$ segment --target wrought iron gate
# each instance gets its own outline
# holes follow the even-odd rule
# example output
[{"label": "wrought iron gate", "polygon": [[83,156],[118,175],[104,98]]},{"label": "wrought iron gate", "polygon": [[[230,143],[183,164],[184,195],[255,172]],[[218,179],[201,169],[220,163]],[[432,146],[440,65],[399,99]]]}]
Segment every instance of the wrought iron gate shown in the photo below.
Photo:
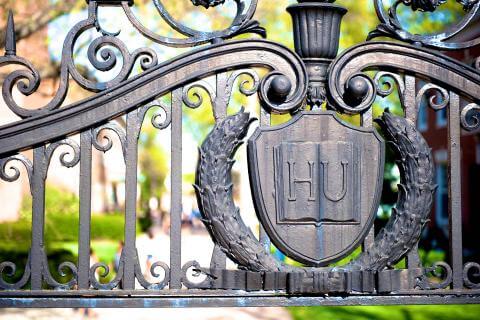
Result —
[{"label": "wrought iron gate", "polygon": [[[201,33],[175,21],[160,0],[153,1],[159,15],[184,38],[165,37],[146,28],[133,12],[134,0],[88,0],[88,16],[73,27],[64,41],[59,89],[50,103],[32,110],[15,102],[14,87],[25,96],[37,91],[41,75],[27,59],[17,56],[13,15],[8,16],[5,55],[0,58],[0,67],[13,64],[22,67],[6,76],[2,91],[5,104],[23,120],[0,127],[0,178],[15,182],[24,171],[28,176],[32,198],[31,248],[23,276],[17,282],[11,281],[19,261],[0,262],[0,306],[43,307],[150,307],[339,305],[480,303],[479,263],[463,260],[462,247],[460,140],[461,130],[479,130],[480,59],[473,68],[438,52],[480,46],[480,38],[458,43],[453,38],[475,22],[480,13],[479,0],[458,0],[466,11],[465,18],[446,32],[425,36],[411,34],[403,27],[395,11],[402,4],[416,10],[433,11],[445,1],[397,0],[388,11],[382,0],[373,1],[381,24],[368,38],[391,37],[401,42],[369,41],[349,49],[337,57],[341,18],[348,10],[330,1],[302,1],[287,8],[293,19],[296,54],[280,44],[258,39],[231,41],[237,35],[255,33],[266,38],[265,30],[253,18],[258,0],[234,0],[238,12],[228,29]],[[150,283],[142,273],[136,246],[138,139],[147,111],[157,108],[151,122],[157,130],[171,129],[171,165],[170,260],[153,263],[150,274],[159,281]],[[109,267],[100,263],[90,265],[90,240],[93,148],[106,152],[112,147],[111,133],[119,137],[125,163],[125,242],[116,276],[109,282],[100,281],[96,275],[107,276]],[[189,94],[198,89],[206,90],[211,100],[216,125],[200,147],[195,187],[203,221],[215,244],[210,265],[181,261],[182,151],[182,105],[196,109],[203,100],[193,100]],[[448,110],[448,173],[450,261],[422,267],[418,254],[418,243],[423,226],[428,222],[435,187],[431,151],[415,125],[420,104],[426,95],[433,110]],[[78,261],[63,262],[58,268],[65,281],[59,282],[51,275],[44,246],[45,202],[45,181],[55,150],[61,146],[70,148],[59,157],[62,167],[80,167],[80,193]],[[231,171],[235,151],[247,133],[252,118],[244,110],[229,116],[227,110],[237,78],[247,76],[251,79],[240,84],[241,95],[257,95],[261,108],[258,128],[248,141],[249,173],[256,210],[262,225],[258,238],[246,226],[233,200]],[[154,50],[145,47],[131,52],[117,36],[102,29],[96,17],[100,6],[118,6],[141,35],[161,45],[175,47],[202,46],[163,63]],[[383,177],[385,140],[393,146],[402,177],[396,209],[385,227],[374,237],[373,228]],[[117,76],[106,82],[96,82],[83,76],[76,68],[72,52],[77,38],[88,29],[96,29],[99,36],[88,45],[88,60],[99,71],[113,70],[118,61],[112,47],[120,52],[123,63]],[[396,85],[405,117],[384,113],[378,121],[380,130],[374,128],[372,105],[377,96],[393,95]],[[62,107],[71,80],[94,94],[89,98]],[[278,261],[270,253],[271,242],[289,256],[305,265],[298,268]],[[331,265],[361,245],[362,252],[345,265]],[[292,119],[278,126],[271,123],[272,114],[290,114]],[[360,127],[345,123],[338,114],[359,115]],[[218,6],[226,0],[193,0],[193,5]],[[194,283],[187,274],[192,270],[206,279]],[[137,61],[144,71],[138,75],[130,76]],[[406,257],[406,268],[394,268],[395,263]],[[227,257],[237,264],[236,270],[226,268]],[[125,129],[112,120],[124,117]],[[215,87],[203,79],[215,75]],[[169,103],[158,98],[170,95]],[[24,153],[33,149],[33,158]],[[144,288],[135,289],[136,280]],[[257,67],[268,71],[263,76]]]}]

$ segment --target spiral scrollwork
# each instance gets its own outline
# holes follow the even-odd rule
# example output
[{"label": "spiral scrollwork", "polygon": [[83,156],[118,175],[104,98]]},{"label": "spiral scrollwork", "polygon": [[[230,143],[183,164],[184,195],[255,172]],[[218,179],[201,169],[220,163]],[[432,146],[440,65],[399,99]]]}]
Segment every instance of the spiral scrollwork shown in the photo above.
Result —
[{"label": "spiral scrollwork", "polygon": [[[100,262],[95,264],[91,266],[89,276],[89,280],[93,288],[100,290],[111,290],[118,286],[123,276],[124,264],[124,259],[123,253],[119,261],[118,269],[116,275],[113,280],[107,283],[101,283],[99,279],[97,279],[97,274],[99,278],[103,278],[107,277],[110,273],[110,268],[107,264]],[[102,269],[101,273],[98,269]]]},{"label": "spiral scrollwork", "polygon": [[437,49],[450,50],[469,48],[480,44],[480,38],[475,39],[463,42],[455,42],[452,38],[468,27],[474,22],[480,11],[480,1],[476,0],[457,0],[463,7],[467,14],[457,24],[450,26],[446,29],[434,34],[423,35],[413,34],[407,31],[407,28],[403,26],[397,14],[398,9],[400,5],[410,6],[413,11],[433,12],[447,0],[396,0],[387,11],[385,8],[383,0],[375,0],[375,6],[378,18],[381,22],[374,31],[369,34],[368,39],[384,36],[391,37],[403,41]]},{"label": "spiral scrollwork", "polygon": [[67,261],[63,262],[59,265],[57,270],[58,274],[62,277],[66,277],[71,273],[71,279],[65,283],[61,283],[55,280],[49,271],[47,258],[46,255],[43,259],[43,269],[42,274],[45,281],[47,285],[54,287],[56,289],[65,289],[63,290],[71,289],[77,284],[77,280],[78,272],[76,266],[71,262]]},{"label": "spiral scrollwork", "polygon": [[382,71],[378,71],[373,80],[376,85],[377,94],[382,97],[386,97],[392,94],[394,90],[396,85],[398,88],[400,98],[404,97],[405,87],[405,83],[402,77],[398,74],[390,72]]},{"label": "spiral scrollwork", "polygon": [[[451,267],[447,263],[443,262],[436,262],[430,267],[426,268],[423,275],[417,279],[417,286],[424,290],[444,289],[448,287],[452,281],[453,273]],[[440,280],[433,282],[429,276],[430,274],[434,277]]]},{"label": "spiral scrollwork", "polygon": [[15,163],[22,163],[26,170],[30,184],[30,191],[32,188],[31,182],[32,184],[33,165],[30,159],[21,154],[17,154],[6,158],[0,159],[0,179],[9,182],[13,182],[17,180],[20,176],[20,172],[19,168],[15,166]]},{"label": "spiral scrollwork", "polygon": [[258,92],[262,107],[269,111],[276,113],[285,113],[289,112],[292,113],[301,109],[305,106],[308,86],[298,82],[298,86],[296,90],[292,90],[292,84],[289,79],[289,78],[280,72],[276,71],[269,72],[261,81]]},{"label": "spiral scrollwork", "polygon": [[92,129],[92,135],[93,139],[92,142],[95,148],[100,151],[105,152],[109,151],[113,147],[113,142],[112,138],[109,134],[109,132],[113,132],[117,135],[121,145],[123,154],[125,159],[126,153],[126,133],[124,128],[123,128],[115,122],[110,122],[99,127]]},{"label": "spiral scrollwork", "polygon": [[[258,22],[252,19],[255,12],[258,0],[250,0],[248,7],[244,0],[235,0],[236,9],[236,13],[229,27],[222,30],[218,30],[209,32],[197,30],[190,28],[176,20],[168,11],[165,7],[162,0],[152,0],[155,6],[162,19],[171,27],[176,31],[187,37],[185,38],[175,38],[163,36],[145,27],[135,15],[127,2],[122,2],[122,7],[128,19],[137,30],[146,37],[157,43],[173,47],[187,47],[194,46],[229,38],[240,34],[249,33],[256,33],[265,38],[266,32],[264,28],[260,26]],[[203,1],[205,0],[195,0],[194,4],[203,6],[207,8],[219,4],[225,0]]]},{"label": "spiral scrollwork", "polygon": [[62,166],[69,168],[73,167],[79,163],[80,157],[80,148],[77,142],[68,138],[52,143],[46,147],[45,152],[46,159],[48,163],[51,161],[53,154],[58,147],[62,146],[66,146],[70,149],[63,151],[60,155],[60,162]]},{"label": "spiral scrollwork", "polygon": [[463,273],[463,277],[464,283],[467,288],[475,289],[479,289],[480,287],[480,264],[472,262],[469,262],[464,265]]},{"label": "spiral scrollwork", "polygon": [[187,85],[183,89],[182,99],[186,106],[193,109],[200,107],[204,102],[203,98],[199,90],[205,91],[208,95],[214,109],[216,108],[216,93],[214,89],[206,80],[201,80],[194,83]]},{"label": "spiral scrollwork", "polygon": [[0,288],[9,290],[20,289],[26,285],[30,278],[31,273],[30,264],[30,253],[29,253],[25,267],[24,273],[20,279],[16,283],[12,283],[5,281],[5,278],[13,277],[17,271],[17,267],[15,263],[7,261],[0,263]]},{"label": "spiral scrollwork", "polygon": [[[200,262],[193,260],[184,264],[182,268],[182,282],[187,288],[192,289],[197,289],[206,288],[210,287],[210,282],[216,279],[216,277],[208,272],[206,268],[201,267]],[[192,272],[192,276],[196,278],[200,278],[202,276],[206,277],[201,281],[197,282],[190,280],[189,273],[190,269]]]},{"label": "spiral scrollwork", "polygon": [[126,79],[130,74],[136,61],[139,60],[142,70],[147,70],[157,65],[158,61],[156,52],[149,48],[141,48],[136,50],[131,54],[126,46],[120,39],[113,36],[101,36],[90,43],[88,50],[88,58],[93,67],[98,70],[103,72],[112,70],[117,64],[117,58],[114,49],[118,50],[122,57],[123,63],[120,72],[114,78],[107,82],[98,82],[87,79],[79,73],[77,69],[71,66],[70,71],[73,78],[84,88],[91,91],[96,92],[102,91],[115,86]]},{"label": "spiral scrollwork", "polygon": [[[99,92],[112,87],[127,79],[131,73],[136,61],[140,61],[140,66],[144,71],[158,65],[158,59],[154,50],[147,48],[141,48],[130,53],[125,44],[115,36],[119,35],[103,31],[98,25],[97,14],[97,1],[90,1],[88,7],[88,18],[76,24],[69,32],[64,42],[59,75],[60,80],[58,89],[52,100],[43,106],[32,109],[20,106],[14,99],[13,90],[15,85],[21,94],[27,96],[36,92],[40,85],[40,74],[30,62],[13,54],[0,57],[0,67],[7,65],[17,65],[23,69],[15,70],[6,76],[2,86],[2,93],[4,101],[11,111],[22,118],[30,117],[47,113],[60,107],[67,96],[70,76],[82,87],[92,92]],[[92,66],[99,71],[110,71],[117,65],[117,58],[114,51],[119,50],[123,62],[119,73],[109,81],[99,82],[88,79],[77,69],[73,56],[73,51],[75,43],[82,33],[95,27],[101,36],[90,43],[88,49],[88,58]]]},{"label": "spiral scrollwork", "polygon": [[480,126],[480,105],[479,105],[475,103],[473,103],[466,105],[462,110],[460,116],[461,123],[463,128],[468,131],[472,131],[478,129]]},{"label": "spiral scrollwork", "polygon": [[243,76],[247,76],[248,78],[242,80],[239,85],[239,90],[243,95],[248,96],[255,94],[258,90],[260,83],[260,79],[256,71],[250,70],[239,70],[232,72],[227,81],[226,89],[225,90],[228,101],[231,96],[234,83],[239,77]]},{"label": "spiral scrollwork", "polygon": [[[21,117],[27,117],[33,115],[34,111],[19,106],[13,98],[13,91],[15,84],[20,93],[26,96],[33,94],[38,88],[40,84],[40,75],[37,69],[29,62],[21,57],[13,56],[6,56],[4,57],[0,57],[0,67],[8,65],[16,65],[24,68],[22,69],[13,71],[5,77],[2,87],[2,95],[6,104],[12,112]],[[39,112],[44,109],[41,108],[36,110]],[[47,106],[45,109],[49,109]]]},{"label": "spiral scrollwork", "polygon": [[161,130],[167,128],[171,123],[172,117],[171,106],[168,106],[164,103],[160,101],[156,100],[139,109],[139,119],[144,119],[148,111],[153,108],[159,108],[152,115],[151,119],[151,123],[154,128]]},{"label": "spiral scrollwork", "polygon": [[329,78],[329,85],[332,90],[328,90],[328,105],[332,108],[350,114],[360,114],[370,109],[377,95],[377,86],[373,80],[367,75],[363,73],[357,73],[350,75],[343,86],[340,85],[339,80],[335,75]]},{"label": "spiral scrollwork", "polygon": [[418,109],[425,95],[427,98],[428,106],[437,111],[447,107],[450,101],[450,97],[449,92],[445,89],[434,84],[429,83],[425,85],[417,92],[416,99],[416,105]]},{"label": "spiral scrollwork", "polygon": [[139,282],[145,289],[152,290],[160,290],[164,288],[169,282],[170,278],[170,270],[167,264],[162,262],[158,261],[152,264],[149,271],[151,276],[157,279],[161,277],[162,273],[157,273],[156,269],[161,268],[163,271],[163,277],[161,281],[154,283],[150,283],[144,276],[141,269],[138,258],[138,253],[137,255],[135,265],[135,276]]}]

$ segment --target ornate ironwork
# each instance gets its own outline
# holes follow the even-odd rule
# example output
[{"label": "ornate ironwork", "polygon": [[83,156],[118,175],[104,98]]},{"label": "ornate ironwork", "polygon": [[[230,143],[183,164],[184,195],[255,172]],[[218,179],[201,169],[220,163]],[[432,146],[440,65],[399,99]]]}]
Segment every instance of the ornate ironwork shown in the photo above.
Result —
[{"label": "ornate ironwork", "polygon": [[473,47],[480,44],[480,38],[478,38],[463,42],[456,42],[453,38],[467,28],[475,23],[475,20],[478,15],[480,8],[480,2],[477,0],[457,0],[463,7],[467,13],[461,21],[445,30],[434,34],[422,35],[414,34],[410,33],[404,25],[403,26],[398,17],[397,10],[400,5],[410,6],[413,11],[419,10],[429,12],[435,11],[438,7],[446,2],[446,0],[396,0],[389,10],[385,10],[384,4],[384,0],[374,0],[375,7],[380,23],[375,30],[370,33],[368,38],[371,39],[384,36],[393,38],[410,43],[431,48],[445,50],[455,50]]},{"label": "ornate ironwork", "polygon": [[[11,64],[20,67],[7,75],[1,87],[6,106],[22,120],[0,127],[0,179],[11,183],[26,174],[32,197],[32,240],[22,275],[17,274],[22,261],[0,261],[0,306],[206,306],[426,303],[480,303],[479,263],[464,261],[462,250],[461,178],[460,169],[461,129],[472,131],[480,129],[480,58],[476,58],[472,67],[430,49],[453,50],[479,46],[479,38],[457,43],[454,38],[478,20],[480,8],[479,0],[461,0],[466,16],[456,25],[435,35],[411,35],[401,23],[396,10],[401,6],[432,13],[446,1],[396,0],[388,11],[381,0],[373,1],[381,24],[368,37],[386,36],[408,43],[369,41],[345,50],[338,58],[341,20],[348,10],[330,1],[301,1],[285,9],[292,15],[295,52],[281,45],[261,39],[229,40],[239,34],[254,33],[266,38],[265,30],[253,18],[258,0],[234,0],[235,15],[227,29],[206,32],[192,29],[174,18],[161,0],[152,0],[157,14],[179,35],[166,37],[146,28],[135,15],[133,0],[88,0],[87,17],[70,30],[64,42],[58,89],[49,104],[32,109],[21,106],[14,98],[15,85],[21,95],[35,94],[41,82],[39,73],[29,61],[17,55],[13,14],[8,13],[5,53],[0,59],[0,68]],[[158,261],[142,272],[136,241],[138,142],[146,118],[157,130],[169,129],[171,137],[171,161],[170,262]],[[103,263],[90,264],[90,239],[93,149],[109,153],[118,139],[125,166],[125,243],[113,278],[109,266]],[[199,149],[195,188],[203,222],[215,245],[209,266],[203,266],[196,260],[185,262],[181,260],[182,166],[182,106],[193,109],[211,104],[215,125]],[[425,101],[429,108],[447,113],[448,149],[450,255],[448,261],[422,266],[417,247],[424,227],[428,222],[435,190],[433,159],[429,145],[415,125],[418,111]],[[78,261],[60,263],[56,277],[50,272],[45,244],[45,192],[47,175],[58,150],[64,150],[59,157],[61,167],[80,167],[80,189]],[[259,125],[248,144],[250,184],[261,228],[258,234],[247,227],[234,201],[232,171],[234,156],[254,121],[244,109],[232,115],[227,111],[235,91],[245,96],[259,96]],[[103,30],[96,14],[100,6],[119,6],[140,35],[162,45],[172,47],[200,47],[164,62],[151,47],[132,50],[116,34]],[[372,227],[381,191],[384,150],[380,132],[394,151],[401,178],[396,206],[386,225],[375,236]],[[88,62],[100,73],[119,68],[120,72],[105,83],[85,77],[72,61],[76,41],[86,30],[96,30],[97,36],[88,45]],[[373,105],[377,97],[392,96],[396,91],[405,115],[399,116],[386,111],[373,120]],[[91,94],[89,98],[64,106],[71,79]],[[275,246],[305,266],[295,266],[279,261],[270,251],[270,238]],[[224,0],[191,0],[192,6],[210,8],[225,4]],[[292,119],[280,125],[272,125],[272,114],[290,114]],[[358,115],[361,124],[355,126],[341,121],[337,115]],[[362,246],[361,252],[339,266],[331,264]],[[227,257],[237,264],[237,270],[227,268]],[[133,77],[136,62],[142,70]],[[405,268],[396,266],[405,257]],[[143,289],[136,289],[136,280]]]}]

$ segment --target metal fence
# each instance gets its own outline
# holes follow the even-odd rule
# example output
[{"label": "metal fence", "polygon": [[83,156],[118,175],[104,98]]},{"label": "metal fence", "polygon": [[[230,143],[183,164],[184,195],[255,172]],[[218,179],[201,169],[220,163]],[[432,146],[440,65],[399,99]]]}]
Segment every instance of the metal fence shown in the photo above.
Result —
[{"label": "metal fence", "polygon": [[[8,107],[23,120],[0,127],[0,178],[13,182],[25,171],[28,176],[32,198],[31,245],[23,276],[16,282],[12,282],[19,261],[0,262],[0,306],[21,307],[140,307],[346,305],[479,303],[478,262],[464,261],[462,250],[461,131],[479,129],[480,71],[475,69],[430,49],[451,50],[477,46],[480,39],[457,43],[450,39],[473,22],[479,15],[480,1],[463,1],[467,14],[459,24],[447,32],[431,36],[412,35],[403,29],[394,12],[401,3],[429,11],[435,10],[438,1],[398,1],[388,14],[381,0],[374,1],[382,24],[370,36],[389,36],[412,44],[370,41],[347,50],[337,57],[340,20],[347,10],[332,3],[304,1],[288,8],[293,17],[296,54],[280,44],[258,39],[234,41],[226,40],[240,34],[255,33],[265,36],[265,30],[252,18],[258,1],[235,1],[238,12],[230,27],[222,31],[200,32],[184,26],[173,19],[160,1],[153,1],[159,14],[172,28],[186,37],[180,38],[165,37],[145,28],[132,11],[133,1],[88,1],[88,17],[76,24],[68,34],[63,49],[59,89],[50,103],[36,109],[27,109],[17,104],[13,92],[14,85],[24,95],[34,94],[40,83],[39,73],[27,60],[16,55],[13,16],[9,15],[5,55],[0,58],[0,66],[15,64],[23,68],[8,74],[3,84],[3,98]],[[248,76],[249,81],[240,83],[239,92],[248,96],[258,94],[260,109],[259,130],[270,127],[272,114],[291,114],[294,119],[299,115],[316,114],[321,118],[334,113],[360,115],[362,131],[371,132],[374,123],[372,105],[377,96],[384,97],[398,93],[407,121],[386,114],[383,119],[384,136],[397,148],[402,179],[397,209],[384,229],[375,237],[371,219],[362,227],[367,231],[357,239],[363,253],[347,265],[333,267],[330,261],[319,260],[304,267],[292,267],[273,260],[269,253],[272,230],[261,229],[257,239],[247,232],[231,198],[230,159],[250,120],[245,114],[227,115],[227,110],[237,79]],[[154,107],[152,125],[159,130],[171,128],[171,160],[170,261],[155,262],[149,272],[158,282],[149,282],[142,272],[136,247],[138,139],[146,115]],[[92,170],[92,153],[94,149],[105,152],[112,148],[112,134],[119,138],[125,162],[125,222],[124,245],[115,277],[109,282],[101,281],[109,272],[108,266],[100,263],[90,265]],[[201,147],[196,187],[203,220],[215,244],[209,267],[194,261],[181,265],[182,227],[182,109],[199,107],[204,101],[192,100],[191,92],[199,89],[209,93],[216,125]],[[448,114],[449,261],[422,267],[418,254],[418,243],[422,228],[427,222],[434,190],[432,160],[420,133],[414,127],[421,102],[426,96],[432,109],[446,109]],[[79,166],[79,222],[78,261],[64,262],[57,268],[66,281],[58,282],[50,272],[45,245],[45,193],[47,173],[58,147],[69,148],[60,157],[61,166]],[[132,24],[145,37],[164,46],[183,47],[203,46],[166,62],[159,62],[155,50],[144,48],[130,52],[125,44],[99,26],[97,16],[98,6],[120,6]],[[101,83],[85,78],[75,67],[72,50],[81,32],[95,28],[100,35],[88,45],[89,62],[98,70],[109,71],[118,63],[111,46],[120,52],[123,62],[120,73],[110,81]],[[62,107],[71,80],[94,94],[90,98]],[[200,283],[192,281],[188,275],[192,270],[206,278]],[[144,72],[130,78],[134,64],[139,61]],[[225,1],[193,1],[195,5],[214,6]],[[226,269],[227,256],[239,265],[237,270]],[[393,268],[394,263],[403,258],[407,260],[405,269]],[[379,191],[362,184],[363,193],[369,190],[371,198]],[[306,235],[301,239],[306,245],[313,240]],[[214,75],[215,85],[203,79]],[[124,128],[114,120],[124,118]],[[257,199],[256,208],[260,211],[262,199]],[[250,172],[261,166],[251,163]],[[137,280],[143,289],[134,288]],[[253,192],[259,191],[259,181]],[[259,68],[267,71],[262,76]]]}]

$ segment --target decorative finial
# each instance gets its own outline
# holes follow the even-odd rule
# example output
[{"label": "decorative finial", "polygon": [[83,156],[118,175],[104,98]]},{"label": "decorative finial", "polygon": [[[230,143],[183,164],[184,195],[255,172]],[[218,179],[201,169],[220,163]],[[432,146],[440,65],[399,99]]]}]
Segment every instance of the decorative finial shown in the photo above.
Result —
[{"label": "decorative finial", "polygon": [[9,11],[6,30],[5,47],[5,56],[12,56],[16,55],[16,46],[15,27],[14,22],[13,13],[10,9]]},{"label": "decorative finial", "polygon": [[226,1],[224,0],[191,0],[194,5],[197,6],[201,5],[202,6],[208,9],[210,7],[214,7],[224,3]]},{"label": "decorative finial", "polygon": [[412,10],[417,11],[417,10],[427,12],[431,12],[435,11],[438,7],[446,2],[446,0],[402,0],[403,3],[408,6],[411,6]]}]

